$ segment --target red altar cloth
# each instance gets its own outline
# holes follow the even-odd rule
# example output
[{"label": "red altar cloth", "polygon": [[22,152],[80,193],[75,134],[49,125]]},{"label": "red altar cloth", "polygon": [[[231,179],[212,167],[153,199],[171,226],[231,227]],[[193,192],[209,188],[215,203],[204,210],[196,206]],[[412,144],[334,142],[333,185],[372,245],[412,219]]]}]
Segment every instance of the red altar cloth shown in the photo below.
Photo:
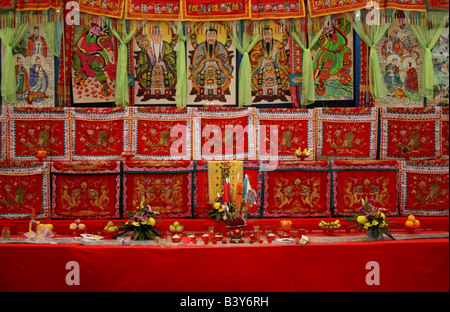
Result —
[{"label": "red altar cloth", "polygon": [[[391,241],[339,243],[318,243],[304,246],[296,245],[252,245],[248,246],[232,245],[188,245],[166,248],[147,246],[105,246],[57,245],[0,244],[0,291],[52,291],[67,292],[88,291],[97,292],[102,291],[205,292],[348,292],[395,292],[399,291],[449,292],[449,239],[420,239]],[[66,277],[73,268],[65,269],[68,261],[77,261],[80,269],[80,285],[66,285]],[[380,285],[367,286],[366,277],[372,269],[365,266],[371,261],[377,261],[380,269]]]}]

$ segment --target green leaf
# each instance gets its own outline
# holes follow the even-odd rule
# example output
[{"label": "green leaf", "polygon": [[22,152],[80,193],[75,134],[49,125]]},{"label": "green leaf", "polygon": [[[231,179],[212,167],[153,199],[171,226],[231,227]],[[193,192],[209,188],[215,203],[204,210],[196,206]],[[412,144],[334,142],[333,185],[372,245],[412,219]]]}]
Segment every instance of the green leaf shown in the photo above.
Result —
[{"label": "green leaf", "polygon": [[153,228],[152,230],[157,236],[161,236],[161,234],[157,229]]},{"label": "green leaf", "polygon": [[221,218],[221,216],[222,215],[218,214],[216,216],[216,221],[219,222]]},{"label": "green leaf", "polygon": [[350,218],[344,218],[344,220],[355,223],[358,223],[358,221],[354,219]]},{"label": "green leaf", "polygon": [[134,214],[130,211],[125,211],[125,212],[130,219],[133,215]]},{"label": "green leaf", "polygon": [[393,240],[395,240],[395,239],[392,235],[387,229],[383,228],[382,227],[381,231]]}]

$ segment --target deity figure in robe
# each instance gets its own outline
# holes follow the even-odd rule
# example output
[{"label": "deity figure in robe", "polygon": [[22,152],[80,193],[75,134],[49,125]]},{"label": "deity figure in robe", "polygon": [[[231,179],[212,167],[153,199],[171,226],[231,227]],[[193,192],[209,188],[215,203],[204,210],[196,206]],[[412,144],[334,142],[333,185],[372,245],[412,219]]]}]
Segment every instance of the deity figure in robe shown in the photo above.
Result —
[{"label": "deity figure in robe", "polygon": [[112,91],[108,83],[115,80],[116,71],[116,67],[114,63],[114,37],[108,28],[102,28],[96,24],[92,24],[89,28],[85,30],[76,44],[77,48],[73,54],[73,68],[75,71],[76,76],[80,76],[82,80],[91,77],[102,84],[102,94],[105,96],[109,96]]},{"label": "deity figure in robe", "polygon": [[29,81],[30,90],[28,96],[27,100],[30,105],[34,102],[39,103],[46,98],[45,93],[49,85],[49,79],[47,74],[41,63],[41,59],[38,55],[35,59],[35,64],[30,68]]},{"label": "deity figure in robe", "polygon": [[40,29],[39,26],[35,26],[33,30],[33,33],[29,38],[27,46],[27,51],[26,56],[30,57],[36,54],[42,55],[45,59],[47,56],[47,44],[45,40],[40,33]]},{"label": "deity figure in robe", "polygon": [[24,66],[22,57],[17,57],[16,62],[15,70],[16,78],[16,88],[17,98],[20,102],[26,98],[26,94],[29,88],[29,79],[27,70]]},{"label": "deity figure in robe", "polygon": [[388,63],[385,67],[385,80],[387,89],[389,93],[392,93],[403,85],[401,79],[400,74],[400,70],[396,58],[392,58],[391,63]]},{"label": "deity figure in robe", "polygon": [[412,62],[408,62],[407,65],[408,66],[406,72],[404,80],[405,90],[405,91],[408,95],[408,92],[415,94],[418,93],[419,89],[418,75],[417,71],[412,64]]},{"label": "deity figure in robe", "polygon": [[137,34],[136,41],[141,50],[138,53],[138,59],[136,71],[137,80],[143,91],[137,95],[157,95],[169,95],[175,92],[176,78],[176,53],[173,47],[175,40],[169,43],[163,40],[163,36],[159,27],[154,27],[151,32],[151,36],[150,41],[144,34]]},{"label": "deity figure in robe", "polygon": [[256,44],[250,54],[250,58],[252,67],[252,89],[260,96],[282,95],[284,90],[288,88],[289,74],[289,59],[284,45],[281,41],[274,39],[273,28],[265,27],[262,40]]},{"label": "deity figure in robe", "polygon": [[193,88],[200,97],[205,96],[213,97],[223,95],[229,87],[231,83],[232,74],[234,69],[230,61],[230,55],[227,46],[218,41],[218,34],[217,29],[211,27],[206,32],[206,40],[198,45],[194,41],[193,45],[195,49],[192,55],[192,62],[190,68],[191,75],[188,79],[192,80]]}]

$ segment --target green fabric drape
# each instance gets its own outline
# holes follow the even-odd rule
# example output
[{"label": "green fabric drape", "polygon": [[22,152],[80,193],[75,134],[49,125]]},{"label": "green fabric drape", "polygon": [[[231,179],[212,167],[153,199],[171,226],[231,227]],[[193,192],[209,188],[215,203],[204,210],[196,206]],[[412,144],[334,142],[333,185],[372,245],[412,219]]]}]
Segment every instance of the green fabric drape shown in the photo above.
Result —
[{"label": "green fabric drape", "polygon": [[57,31],[57,23],[53,22],[48,22],[50,23],[43,23],[39,25],[40,29],[40,31],[46,42],[48,46],[54,55],[59,58],[60,56],[60,52],[61,48],[60,41],[57,35],[61,35],[62,34]]},{"label": "green fabric drape", "polygon": [[2,64],[2,69],[1,94],[7,102],[12,104],[17,103],[16,91],[16,86],[15,63],[13,53],[14,47],[15,49],[22,39],[28,27],[27,23],[22,24],[16,28],[8,28],[0,30],[0,39],[5,46],[5,55]]},{"label": "green fabric drape", "polygon": [[429,29],[427,25],[411,25],[411,28],[418,40],[420,45],[425,49],[424,63],[423,67],[422,84],[422,96],[430,100],[434,100],[434,94],[433,89],[435,81],[435,76],[433,63],[431,51],[434,46],[442,33],[443,28],[433,29]]},{"label": "green fabric drape", "polygon": [[252,72],[249,54],[257,43],[261,40],[262,36],[260,35],[256,35],[252,38],[246,31],[244,31],[241,44],[236,32],[232,32],[232,40],[237,49],[242,55],[242,59],[240,64],[239,75],[239,80],[238,84],[239,88],[239,92],[238,101],[239,107],[251,105],[253,101],[252,96]]},{"label": "green fabric drape", "polygon": [[129,92],[128,69],[128,50],[127,45],[135,36],[138,30],[134,29],[128,34],[125,34],[126,37],[123,40],[121,36],[116,30],[111,27],[111,31],[120,43],[118,53],[118,57],[116,69],[116,106],[125,106],[129,105]]},{"label": "green fabric drape", "polygon": [[184,27],[182,22],[177,22],[176,24],[170,25],[174,33],[178,37],[177,50],[177,66],[177,78],[176,99],[176,103],[177,107],[186,107],[187,103],[187,77],[186,58],[185,43],[189,36],[188,34],[184,35]]},{"label": "green fabric drape", "polygon": [[383,22],[379,25],[362,22],[362,18],[354,16],[361,13],[357,11],[352,14],[346,14],[346,18],[351,22],[353,28],[370,49],[369,60],[369,87],[374,99],[380,99],[389,94],[384,83],[377,52],[376,46],[381,39],[383,38],[391,23],[387,22]]},{"label": "green fabric drape", "polygon": [[[308,32],[308,39],[303,42],[295,31],[296,30],[291,30],[291,36],[293,39],[300,47],[303,51],[302,66],[302,86],[301,99],[302,105],[310,105],[316,101],[315,92],[315,84],[313,64],[312,59],[311,52],[311,48],[315,45],[322,34],[324,29],[322,28],[313,36],[309,36]],[[310,20],[308,17],[308,30],[312,33],[310,25]],[[328,15],[325,22],[327,23],[329,19]]]}]

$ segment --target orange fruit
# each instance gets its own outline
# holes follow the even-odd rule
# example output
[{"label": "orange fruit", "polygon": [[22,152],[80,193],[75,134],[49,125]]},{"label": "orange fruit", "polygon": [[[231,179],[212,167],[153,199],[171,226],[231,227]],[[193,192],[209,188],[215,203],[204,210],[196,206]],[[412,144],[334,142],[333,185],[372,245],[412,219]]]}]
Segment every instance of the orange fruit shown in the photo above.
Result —
[{"label": "orange fruit", "polygon": [[409,215],[408,218],[408,220],[414,222],[415,220],[415,219],[414,215]]},{"label": "orange fruit", "polygon": [[409,220],[405,222],[405,224],[407,227],[411,227],[414,226],[414,222],[413,222]]},{"label": "orange fruit", "polygon": [[46,224],[47,228],[50,228],[48,229],[53,230],[53,228],[54,228],[52,224]]},{"label": "orange fruit", "polygon": [[414,222],[414,226],[420,226],[420,221],[419,220],[415,220]]},{"label": "orange fruit", "polygon": [[43,224],[39,224],[38,227],[38,229],[42,229],[45,225]]}]

